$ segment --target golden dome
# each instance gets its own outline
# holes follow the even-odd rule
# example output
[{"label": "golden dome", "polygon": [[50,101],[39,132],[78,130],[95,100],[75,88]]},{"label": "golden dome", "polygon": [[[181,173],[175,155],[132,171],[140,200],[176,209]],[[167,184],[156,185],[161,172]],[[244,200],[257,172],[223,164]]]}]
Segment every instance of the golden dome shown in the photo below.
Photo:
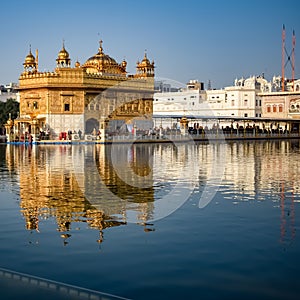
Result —
[{"label": "golden dome", "polygon": [[25,60],[24,65],[30,65],[35,64],[36,60],[35,62],[35,58],[31,52],[31,48],[30,51],[28,55],[26,56]]},{"label": "golden dome", "polygon": [[151,64],[149,60],[147,57],[146,51],[143,59],[140,63],[138,60],[136,69],[137,71],[137,72],[135,76],[138,77],[154,77],[154,69],[155,67],[154,62],[153,60]]},{"label": "golden dome", "polygon": [[85,64],[89,63],[94,64],[117,64],[115,60],[108,55],[104,54],[102,46],[102,39],[100,42],[100,46],[97,54],[91,57],[87,60]]},{"label": "golden dome", "polygon": [[56,59],[57,63],[57,65],[59,68],[70,67],[71,59],[70,60],[69,55],[68,50],[67,52],[64,45],[64,41],[63,44],[63,46],[59,53],[58,54],[58,58]]},{"label": "golden dome", "polygon": [[75,63],[75,67],[78,68],[80,67],[80,62],[77,60]]},{"label": "golden dome", "polygon": [[122,67],[126,68],[127,64],[126,60],[124,59],[121,64]]},{"label": "golden dome", "polygon": [[69,58],[69,54],[67,50],[65,48],[64,42],[63,40],[63,44],[62,48],[58,54],[58,56],[57,60],[68,60]]},{"label": "golden dome", "polygon": [[144,57],[141,63],[140,64],[140,65],[145,66],[151,65],[150,64],[150,62],[148,58],[147,57],[146,53],[145,52]]},{"label": "golden dome", "polygon": [[59,60],[64,60],[69,58],[69,54],[64,47],[64,44],[63,47],[61,51],[59,52],[58,57]]},{"label": "golden dome", "polygon": [[138,61],[137,63],[138,67],[142,68],[143,67],[154,67],[154,60],[151,64],[150,61],[147,57],[147,56],[146,52],[145,52],[143,60],[140,62]]},{"label": "golden dome", "polygon": [[12,119],[8,119],[7,121],[7,125],[10,126],[14,125],[13,124],[13,123]]},{"label": "golden dome", "polygon": [[103,52],[102,44],[102,40],[100,40],[100,46],[98,50],[98,53],[88,59],[82,66],[83,68],[87,69],[88,72],[92,73],[103,72],[115,74],[121,74],[126,73],[124,63],[120,64],[117,63],[116,60],[111,57]]}]

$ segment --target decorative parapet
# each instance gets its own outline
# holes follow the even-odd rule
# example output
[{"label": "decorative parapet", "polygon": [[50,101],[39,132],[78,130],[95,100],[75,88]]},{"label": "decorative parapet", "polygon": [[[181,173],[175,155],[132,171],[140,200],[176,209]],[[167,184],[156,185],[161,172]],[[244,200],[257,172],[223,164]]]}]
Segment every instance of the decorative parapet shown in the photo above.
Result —
[{"label": "decorative parapet", "polygon": [[86,73],[84,69],[76,68],[66,68],[64,69],[58,69],[54,72],[34,73],[22,73],[19,79],[19,88],[20,90],[45,87],[65,87],[88,88],[104,89],[113,87],[118,85],[122,85],[122,89],[139,90],[146,90],[150,92],[154,91],[154,78],[139,78],[132,76],[118,76],[111,74],[95,74]]}]

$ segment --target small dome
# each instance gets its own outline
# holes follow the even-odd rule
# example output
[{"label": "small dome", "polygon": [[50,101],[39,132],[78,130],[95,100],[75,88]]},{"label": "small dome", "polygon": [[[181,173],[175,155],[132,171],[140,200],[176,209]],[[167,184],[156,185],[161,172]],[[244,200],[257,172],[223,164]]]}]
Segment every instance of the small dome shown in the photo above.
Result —
[{"label": "small dome", "polygon": [[57,60],[64,60],[69,59],[69,54],[67,50],[65,48],[64,43],[63,41],[63,46],[59,53],[58,52],[58,56]]},{"label": "small dome", "polygon": [[26,56],[24,64],[28,65],[31,64],[35,64],[35,58],[31,52],[31,48],[30,51],[28,55]]},{"label": "small dome", "polygon": [[154,69],[155,67],[154,62],[153,60],[151,64],[149,60],[147,57],[146,51],[143,59],[140,63],[138,60],[137,64],[137,68],[136,66],[137,72],[136,76],[139,77],[154,77]]},{"label": "small dome", "polygon": [[8,119],[7,121],[7,125],[10,126],[14,125],[13,124],[13,123],[12,119]]},{"label": "small dome", "polygon": [[149,66],[151,64],[148,58],[147,57],[146,52],[144,56],[144,57],[141,63],[139,64],[142,66]]},{"label": "small dome", "polygon": [[30,45],[30,50],[28,55],[27,55],[23,64],[24,68],[24,72],[36,72],[37,68],[37,62],[35,58],[31,52],[31,47]]},{"label": "small dome", "polygon": [[63,49],[59,52],[58,57],[58,59],[62,59],[60,60],[64,59],[68,59],[69,57],[69,53],[65,50],[64,46]]},{"label": "small dome", "polygon": [[145,52],[143,60],[140,63],[138,60],[137,65],[139,68],[148,67],[154,67],[154,62],[153,60],[151,64],[150,61],[147,57],[147,56],[146,52]]},{"label": "small dome", "polygon": [[127,64],[126,60],[124,59],[121,64],[122,67],[125,68],[126,68]]},{"label": "small dome", "polygon": [[60,68],[70,67],[71,59],[69,58],[69,54],[66,50],[64,46],[64,42],[63,41],[63,46],[59,53],[58,54],[58,58],[56,59],[57,65]]},{"label": "small dome", "polygon": [[78,68],[80,67],[80,62],[77,60],[75,63],[75,67]]}]

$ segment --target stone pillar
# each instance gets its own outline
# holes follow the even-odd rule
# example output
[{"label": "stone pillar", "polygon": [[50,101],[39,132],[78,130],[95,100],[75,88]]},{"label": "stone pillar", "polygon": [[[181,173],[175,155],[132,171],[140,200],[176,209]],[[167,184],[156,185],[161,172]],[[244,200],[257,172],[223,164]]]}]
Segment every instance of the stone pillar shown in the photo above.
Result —
[{"label": "stone pillar", "polygon": [[13,128],[14,123],[12,119],[11,120],[11,116],[9,116],[9,120],[8,118],[6,125],[5,123],[6,136],[6,140],[8,143],[13,142],[14,138],[13,139],[14,135]]},{"label": "stone pillar", "polygon": [[163,136],[163,130],[162,125],[160,125],[159,132],[159,137],[162,138]]},{"label": "stone pillar", "polygon": [[39,133],[37,129],[38,125],[37,127],[38,123],[37,125],[38,122],[37,119],[33,119],[32,121],[31,128],[32,142],[34,142],[34,143],[38,141],[38,137]]},{"label": "stone pillar", "polygon": [[101,142],[105,142],[106,136],[105,138],[106,132],[107,122],[103,119],[101,119],[99,123],[99,129],[100,135],[99,137]]},{"label": "stone pillar", "polygon": [[133,131],[134,139],[136,139],[136,135],[137,127],[135,123],[134,123],[133,127]]}]

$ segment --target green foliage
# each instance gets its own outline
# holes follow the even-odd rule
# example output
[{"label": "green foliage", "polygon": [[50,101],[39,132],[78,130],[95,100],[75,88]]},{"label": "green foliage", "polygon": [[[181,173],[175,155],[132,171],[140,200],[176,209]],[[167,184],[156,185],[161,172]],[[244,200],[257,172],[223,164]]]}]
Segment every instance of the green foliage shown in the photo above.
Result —
[{"label": "green foliage", "polygon": [[10,98],[5,102],[1,102],[0,100],[0,127],[3,127],[4,125],[7,121],[9,117],[9,113],[11,113],[11,118],[13,119],[17,118],[19,111],[19,103],[14,99]]}]

